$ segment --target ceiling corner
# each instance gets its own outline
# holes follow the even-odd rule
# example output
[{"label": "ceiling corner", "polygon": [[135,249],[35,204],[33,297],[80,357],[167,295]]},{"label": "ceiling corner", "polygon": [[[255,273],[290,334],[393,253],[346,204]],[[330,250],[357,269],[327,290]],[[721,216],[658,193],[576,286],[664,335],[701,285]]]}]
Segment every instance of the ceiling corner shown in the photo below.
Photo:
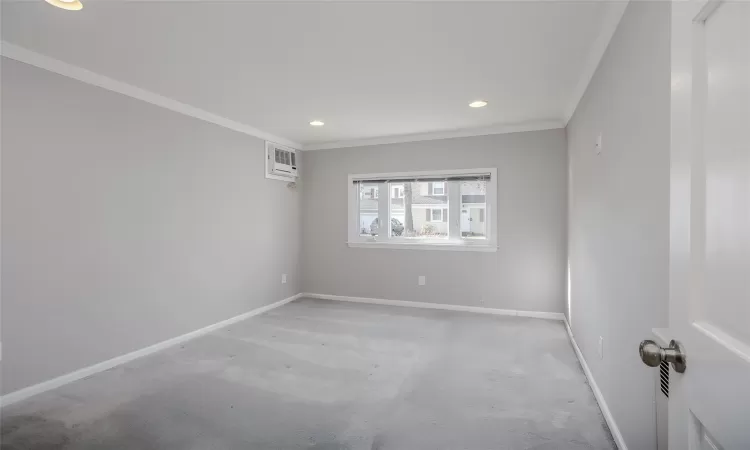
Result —
[{"label": "ceiling corner", "polygon": [[264,131],[158,94],[108,77],[94,72],[2,40],[0,44],[0,55],[51,72],[136,99],[188,116],[245,134],[298,149],[303,145],[299,143]]},{"label": "ceiling corner", "polygon": [[470,137],[521,132],[549,130],[564,128],[567,124],[558,120],[544,120],[514,124],[499,124],[487,127],[458,129],[411,134],[376,137],[364,139],[339,141],[304,145],[302,151],[322,150],[391,144],[466,137]]},{"label": "ceiling corner", "polygon": [[563,113],[563,123],[565,127],[573,115],[595,73],[616,30],[630,0],[615,0],[608,3],[608,10],[602,21],[602,25],[600,31],[591,48],[585,64],[582,70],[578,81],[568,104]]}]

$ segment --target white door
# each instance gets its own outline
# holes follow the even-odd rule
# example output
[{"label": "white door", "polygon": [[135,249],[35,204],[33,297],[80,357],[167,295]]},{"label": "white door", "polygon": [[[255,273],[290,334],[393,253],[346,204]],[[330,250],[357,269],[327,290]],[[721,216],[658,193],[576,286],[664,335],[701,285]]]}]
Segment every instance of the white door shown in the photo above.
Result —
[{"label": "white door", "polygon": [[470,209],[467,207],[462,207],[461,214],[461,222],[460,229],[462,233],[467,232],[471,230],[471,222]]},{"label": "white door", "polygon": [[687,356],[685,373],[680,374],[671,369],[669,411],[669,447],[673,450],[721,449],[730,450],[750,449],[750,1],[717,1],[697,3],[691,0],[672,2],[672,102],[670,274],[670,332],[684,347]]}]

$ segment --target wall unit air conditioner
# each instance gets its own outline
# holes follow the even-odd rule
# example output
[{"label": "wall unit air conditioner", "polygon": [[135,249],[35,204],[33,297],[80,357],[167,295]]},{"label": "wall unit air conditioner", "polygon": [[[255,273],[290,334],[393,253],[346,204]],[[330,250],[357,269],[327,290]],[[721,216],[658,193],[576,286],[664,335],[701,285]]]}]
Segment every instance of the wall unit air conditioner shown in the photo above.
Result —
[{"label": "wall unit air conditioner", "polygon": [[288,181],[296,181],[298,174],[296,150],[292,148],[271,142],[266,141],[266,178]]}]

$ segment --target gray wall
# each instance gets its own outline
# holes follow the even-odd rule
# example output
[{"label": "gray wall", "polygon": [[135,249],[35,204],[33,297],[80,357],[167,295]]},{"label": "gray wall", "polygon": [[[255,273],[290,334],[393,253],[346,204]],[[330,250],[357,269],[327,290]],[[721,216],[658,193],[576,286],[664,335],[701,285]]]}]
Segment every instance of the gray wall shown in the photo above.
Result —
[{"label": "gray wall", "polygon": [[[170,338],[299,293],[300,193],[288,190],[283,182],[264,179],[264,141],[4,58],[2,68],[2,391],[6,393]],[[281,285],[281,272],[289,273],[289,283]]]},{"label": "gray wall", "polygon": [[[654,382],[655,372],[641,363],[637,350],[639,342],[651,336],[651,328],[668,325],[668,285],[670,97],[670,4],[666,2],[631,2],[628,7],[595,75],[567,128],[570,170],[569,253],[571,268],[571,322],[574,335],[629,448],[643,450],[655,449]],[[597,136],[601,131],[603,135],[603,153],[597,156],[594,148]],[[597,348],[599,336],[604,338],[603,359],[599,359]]]},{"label": "gray wall", "polygon": [[[563,312],[564,302],[566,243],[566,203],[567,163],[565,130],[555,130],[305,152],[304,177],[305,183],[303,197],[303,291],[313,293],[553,312]],[[497,167],[498,171],[498,219],[499,251],[495,253],[347,248],[347,223],[347,174],[458,168]],[[426,275],[426,286],[417,286],[418,275]]]}]

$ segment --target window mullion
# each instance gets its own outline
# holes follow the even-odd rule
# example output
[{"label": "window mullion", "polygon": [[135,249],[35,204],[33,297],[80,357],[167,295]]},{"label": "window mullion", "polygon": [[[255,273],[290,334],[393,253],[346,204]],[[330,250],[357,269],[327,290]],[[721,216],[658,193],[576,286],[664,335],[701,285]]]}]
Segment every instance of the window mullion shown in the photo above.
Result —
[{"label": "window mullion", "polygon": [[390,186],[385,182],[383,183],[378,183],[379,196],[378,203],[378,214],[380,227],[379,228],[379,234],[377,240],[383,242],[387,242],[391,240],[391,229],[389,209],[391,195],[389,191]]},{"label": "window mullion", "polygon": [[348,202],[349,216],[348,239],[349,242],[360,240],[359,233],[359,182],[355,183],[348,179]]},{"label": "window mullion", "polygon": [[497,214],[498,210],[497,205],[498,205],[497,194],[497,183],[496,176],[493,176],[491,180],[487,182],[485,196],[485,227],[488,244],[493,246],[497,245]]},{"label": "window mullion", "polygon": [[449,240],[460,240],[460,216],[461,209],[460,196],[460,182],[456,181],[451,181],[446,183],[446,187],[448,190],[448,206]]}]

